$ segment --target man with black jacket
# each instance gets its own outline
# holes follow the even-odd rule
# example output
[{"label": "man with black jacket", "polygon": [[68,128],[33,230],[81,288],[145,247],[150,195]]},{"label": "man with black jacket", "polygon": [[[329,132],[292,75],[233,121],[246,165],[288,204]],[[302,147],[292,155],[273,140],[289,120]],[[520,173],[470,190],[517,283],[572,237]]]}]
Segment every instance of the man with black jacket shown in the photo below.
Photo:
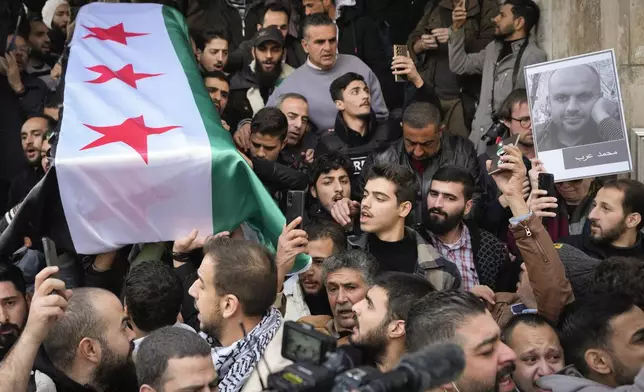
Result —
[{"label": "man with black jacket", "polygon": [[598,192],[594,200],[593,207],[587,218],[591,223],[590,232],[561,239],[560,242],[569,244],[583,251],[590,256],[601,260],[614,256],[632,257],[644,260],[644,243],[641,231],[644,226],[644,184],[634,180],[626,179],[620,179],[606,182]]},{"label": "man with black jacket", "polygon": [[279,153],[285,146],[286,135],[288,127],[288,123],[284,114],[277,108],[268,107],[260,110],[251,122],[251,142],[250,157],[247,161],[265,186],[277,199],[281,200],[281,193],[290,190],[305,190],[308,186],[309,178],[306,173],[291,168],[279,162]]},{"label": "man with black jacket", "polygon": [[[290,11],[286,4],[276,1],[268,2],[264,8],[257,26],[257,30],[274,26],[279,30],[285,40],[283,61],[292,67],[297,68],[306,62],[306,54],[303,49],[300,40],[289,34]],[[252,50],[254,46],[251,38],[241,43],[237,49],[230,54],[226,68],[227,72],[237,72],[250,64],[253,60]]]},{"label": "man with black jacket", "polygon": [[470,141],[461,137],[444,133],[440,128],[441,117],[438,109],[430,103],[422,102],[414,102],[406,109],[403,116],[403,137],[382,153],[371,155],[365,163],[361,176],[360,192],[363,188],[370,168],[375,164],[383,162],[395,162],[413,169],[421,185],[417,194],[416,201],[414,208],[407,218],[406,224],[411,227],[421,227],[425,220],[421,211],[428,211],[426,203],[431,181],[434,175],[442,166],[450,164],[466,168],[472,175],[475,180],[475,187],[473,199],[474,206],[468,218],[473,218],[481,212],[484,193],[479,164],[474,146]]},{"label": "man with black jacket", "polygon": [[230,83],[230,96],[226,114],[226,118],[235,133],[234,139],[237,145],[244,149],[248,149],[248,140],[250,133],[247,125],[255,114],[266,105],[267,100],[274,90],[293,70],[289,65],[282,62],[284,51],[284,38],[275,26],[271,26],[258,31],[254,39],[253,52],[254,61],[232,77]]},{"label": "man with black jacket", "polygon": [[[338,112],[334,130],[324,133],[321,138],[316,150],[316,156],[332,152],[338,152],[351,159],[353,166],[351,177],[355,189],[360,172],[366,159],[369,154],[382,148],[391,141],[388,123],[384,121],[378,121],[371,108],[371,97],[369,89],[363,77],[357,73],[349,72],[333,81],[330,87],[331,97],[335,102]],[[354,199],[358,198],[359,194],[354,194]]]}]

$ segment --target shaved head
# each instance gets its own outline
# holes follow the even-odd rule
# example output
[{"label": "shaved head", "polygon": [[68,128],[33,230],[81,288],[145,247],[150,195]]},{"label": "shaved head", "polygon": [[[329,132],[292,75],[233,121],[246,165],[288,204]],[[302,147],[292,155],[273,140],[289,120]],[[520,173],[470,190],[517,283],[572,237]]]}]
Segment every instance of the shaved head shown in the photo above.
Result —
[{"label": "shaved head", "polygon": [[592,111],[595,104],[602,96],[600,75],[595,68],[585,64],[554,71],[549,80],[549,96],[548,100],[551,111],[551,118],[561,132],[568,134],[581,134],[592,125]]}]

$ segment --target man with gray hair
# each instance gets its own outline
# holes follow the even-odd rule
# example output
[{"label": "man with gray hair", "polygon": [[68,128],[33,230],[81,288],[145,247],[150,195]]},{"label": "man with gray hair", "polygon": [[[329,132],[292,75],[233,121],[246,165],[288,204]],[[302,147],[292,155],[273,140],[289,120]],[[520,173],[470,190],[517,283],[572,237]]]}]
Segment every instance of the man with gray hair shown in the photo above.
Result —
[{"label": "man with gray hair", "polygon": [[63,316],[59,318],[52,327],[43,343],[44,354],[36,358],[34,368],[50,377],[56,385],[57,391],[128,391],[138,388],[132,355],[134,334],[127,324],[128,319],[120,300],[111,292],[97,288],[76,288],[73,292]]},{"label": "man with gray hair", "polygon": [[300,169],[311,164],[314,159],[314,152],[318,142],[318,138],[310,128],[308,100],[303,95],[296,93],[285,93],[278,98],[275,106],[283,112],[287,119],[288,123],[288,129],[286,137],[286,146],[280,151],[280,160],[290,167]]},{"label": "man with gray hair", "polygon": [[323,315],[302,317],[298,322],[313,325],[315,329],[338,339],[338,345],[344,345],[349,343],[348,338],[355,325],[354,313],[352,309],[353,305],[363,300],[377,273],[377,261],[369,254],[359,250],[350,250],[328,257],[323,264],[323,280],[334,317]]},{"label": "man with gray hair", "polygon": [[586,64],[556,70],[551,74],[548,84],[548,105],[550,109],[550,118],[548,122],[537,129],[537,147],[540,152],[622,139],[624,136],[619,119],[619,108],[615,103],[603,97],[601,86],[601,77],[595,68]]},{"label": "man with gray hair", "polygon": [[145,360],[137,362],[137,377],[140,387],[138,392],[155,392],[160,391],[169,392],[215,390],[217,386],[217,374],[211,356],[211,350],[209,344],[202,338],[196,334],[181,328],[169,326],[157,330],[149,335],[145,341],[141,343],[139,353]]}]

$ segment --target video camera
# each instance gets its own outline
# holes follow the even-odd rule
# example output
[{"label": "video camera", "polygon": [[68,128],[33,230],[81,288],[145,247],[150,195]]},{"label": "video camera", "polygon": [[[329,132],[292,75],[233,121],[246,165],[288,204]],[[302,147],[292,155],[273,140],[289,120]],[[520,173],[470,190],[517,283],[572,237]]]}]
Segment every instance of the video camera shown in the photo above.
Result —
[{"label": "video camera", "polygon": [[454,344],[441,344],[433,345],[424,350],[402,357],[398,366],[391,372],[383,373],[371,366],[362,366],[362,356],[359,349],[352,346],[337,347],[335,338],[322,334],[309,325],[286,321],[284,329],[284,335],[282,347],[282,356],[295,362],[281,371],[268,376],[268,391],[287,392],[345,392],[354,391],[385,392],[398,391],[403,392],[425,391],[456,379],[465,367],[464,353],[460,347]]},{"label": "video camera", "polygon": [[493,123],[487,131],[481,138],[484,143],[489,146],[495,143],[498,137],[505,138],[508,133],[509,135],[509,128],[504,124],[502,120],[498,115],[493,115]]}]

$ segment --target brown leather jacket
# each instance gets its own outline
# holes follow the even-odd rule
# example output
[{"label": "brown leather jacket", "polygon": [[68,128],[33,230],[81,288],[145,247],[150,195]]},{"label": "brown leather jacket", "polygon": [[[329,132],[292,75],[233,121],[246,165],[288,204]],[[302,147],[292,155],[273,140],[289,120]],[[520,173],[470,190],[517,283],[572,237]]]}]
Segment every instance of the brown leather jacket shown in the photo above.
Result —
[{"label": "brown leather jacket", "polygon": [[[511,231],[516,239],[516,243],[527,269],[530,282],[538,308],[538,313],[555,322],[556,322],[564,306],[574,300],[571,286],[565,274],[564,266],[548,233],[538,217],[534,216],[516,226],[510,226]],[[503,327],[513,315],[511,307],[516,304],[520,304],[521,300],[516,293],[496,293],[496,304],[492,307],[491,312],[499,326]]]},{"label": "brown leather jacket", "polygon": [[337,338],[337,345],[339,346],[346,345],[350,344],[347,336],[340,337],[335,328],[334,320],[331,316],[325,315],[312,315],[300,318],[297,322],[301,324],[308,324],[314,327],[315,330],[330,336]]}]

